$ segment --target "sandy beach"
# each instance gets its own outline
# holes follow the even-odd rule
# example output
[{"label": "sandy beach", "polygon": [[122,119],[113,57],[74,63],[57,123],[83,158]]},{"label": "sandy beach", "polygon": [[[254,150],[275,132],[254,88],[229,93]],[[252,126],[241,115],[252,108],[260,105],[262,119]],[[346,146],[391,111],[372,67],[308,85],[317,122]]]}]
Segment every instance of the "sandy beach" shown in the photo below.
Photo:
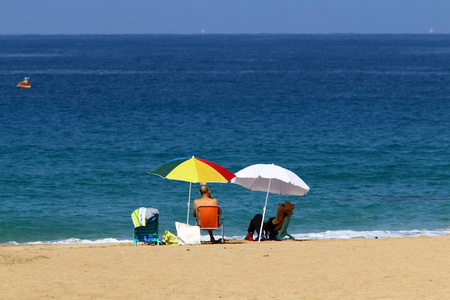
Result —
[{"label": "sandy beach", "polygon": [[191,246],[152,246],[140,244],[135,248],[132,243],[116,244],[26,245],[0,245],[0,269],[1,299],[203,299],[448,299],[450,295],[450,236],[425,237],[399,238],[331,240],[264,242],[228,241],[222,244],[206,244]]}]

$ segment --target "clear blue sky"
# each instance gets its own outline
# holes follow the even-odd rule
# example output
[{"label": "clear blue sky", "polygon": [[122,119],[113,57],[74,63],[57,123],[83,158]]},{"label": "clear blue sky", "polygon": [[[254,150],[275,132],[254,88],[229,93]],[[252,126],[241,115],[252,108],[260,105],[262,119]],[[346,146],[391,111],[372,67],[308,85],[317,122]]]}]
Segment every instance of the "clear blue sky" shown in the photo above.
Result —
[{"label": "clear blue sky", "polygon": [[450,0],[294,0],[157,0],[72,0],[22,0],[16,1],[0,0],[0,34],[166,34],[197,34],[204,28],[206,33],[382,33],[427,33],[431,27],[437,33],[450,33]]}]

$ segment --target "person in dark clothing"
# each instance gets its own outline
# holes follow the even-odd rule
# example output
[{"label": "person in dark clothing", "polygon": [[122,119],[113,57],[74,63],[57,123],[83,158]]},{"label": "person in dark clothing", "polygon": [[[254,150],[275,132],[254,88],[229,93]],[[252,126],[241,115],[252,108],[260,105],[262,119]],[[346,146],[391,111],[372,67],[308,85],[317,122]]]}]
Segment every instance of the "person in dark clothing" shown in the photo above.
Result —
[{"label": "person in dark clothing", "polygon": [[[291,202],[286,201],[282,204],[279,204],[276,217],[273,217],[263,224],[263,231],[261,237],[261,239],[275,240],[279,230],[282,228],[285,219],[287,215],[293,215],[293,211],[295,207]],[[262,214],[256,214],[250,222],[248,229],[248,233],[245,239],[251,241],[253,240],[253,235],[255,231],[258,233],[261,227],[262,218]]]}]

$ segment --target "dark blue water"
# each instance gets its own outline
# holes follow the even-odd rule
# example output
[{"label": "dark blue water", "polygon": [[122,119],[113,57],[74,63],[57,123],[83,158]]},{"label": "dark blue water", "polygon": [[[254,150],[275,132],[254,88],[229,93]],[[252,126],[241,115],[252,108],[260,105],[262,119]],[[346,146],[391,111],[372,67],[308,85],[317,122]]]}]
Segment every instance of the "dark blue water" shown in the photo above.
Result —
[{"label": "dark blue water", "polygon": [[[297,173],[312,189],[305,197],[270,195],[267,214],[274,215],[278,202],[289,200],[297,205],[289,229],[290,233],[303,238],[370,236],[395,236],[449,234],[450,225],[450,35],[126,35],[122,36],[0,36],[0,243],[50,241],[76,242],[80,239],[93,241],[130,240],[132,235],[131,212],[140,206],[160,209],[160,229],[175,232],[174,221],[185,222],[189,183],[163,179],[147,172],[176,157],[196,156],[219,164],[233,172],[255,163],[274,163]],[[254,214],[262,211],[265,194],[229,184],[211,184],[213,194],[221,203],[224,213],[226,237],[238,237],[245,235],[248,222]],[[30,76],[33,87],[27,90],[15,87],[26,76]],[[193,184],[193,196],[197,195],[198,184]]]}]

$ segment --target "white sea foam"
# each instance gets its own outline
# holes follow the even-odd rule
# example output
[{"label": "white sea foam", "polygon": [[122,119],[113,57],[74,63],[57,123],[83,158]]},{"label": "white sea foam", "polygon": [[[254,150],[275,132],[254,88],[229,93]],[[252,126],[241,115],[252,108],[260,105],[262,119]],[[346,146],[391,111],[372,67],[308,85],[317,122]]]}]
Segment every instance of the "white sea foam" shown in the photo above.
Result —
[{"label": "white sea foam", "polygon": [[[302,240],[330,239],[341,239],[364,238],[376,238],[389,237],[396,238],[407,237],[430,236],[441,236],[450,234],[450,228],[448,229],[426,230],[395,231],[380,230],[368,231],[338,230],[334,231],[329,231],[313,233],[299,233],[301,234],[290,233],[295,239]],[[243,239],[243,236],[234,236],[233,239]]]},{"label": "white sea foam", "polygon": [[38,241],[23,243],[18,243],[14,241],[9,242],[8,244],[16,245],[25,244],[31,244],[29,245],[38,244],[101,244],[106,243],[104,244],[125,243],[131,243],[134,241],[132,240],[119,240],[115,238],[109,238],[92,240],[75,238],[68,238],[70,239],[51,241]]},{"label": "white sea foam", "polygon": [[374,238],[391,237],[395,238],[406,237],[429,236],[437,236],[446,235],[450,234],[450,229],[438,229],[436,230],[421,230],[399,231],[378,230],[370,231],[358,231],[346,230],[328,231],[315,233],[295,234],[291,234],[297,239],[311,240],[318,239],[340,239],[363,238]]},{"label": "white sea foam", "polygon": [[[407,237],[430,236],[441,236],[450,234],[450,228],[445,229],[428,230],[390,231],[385,230],[363,231],[341,230],[312,233],[290,233],[294,238],[298,240],[334,239],[370,238],[381,238],[385,237],[398,238]],[[24,243],[18,243],[14,241],[7,243],[11,245],[30,244],[104,244],[127,243],[133,243],[133,240],[121,240],[114,238],[110,238],[91,240],[75,238],[70,238],[70,239],[51,241],[39,241]],[[225,239],[233,239],[240,240],[244,239],[244,236],[225,236]],[[209,241],[209,235],[202,235],[200,240],[205,242]],[[216,240],[221,237],[219,236],[215,235]]]}]

